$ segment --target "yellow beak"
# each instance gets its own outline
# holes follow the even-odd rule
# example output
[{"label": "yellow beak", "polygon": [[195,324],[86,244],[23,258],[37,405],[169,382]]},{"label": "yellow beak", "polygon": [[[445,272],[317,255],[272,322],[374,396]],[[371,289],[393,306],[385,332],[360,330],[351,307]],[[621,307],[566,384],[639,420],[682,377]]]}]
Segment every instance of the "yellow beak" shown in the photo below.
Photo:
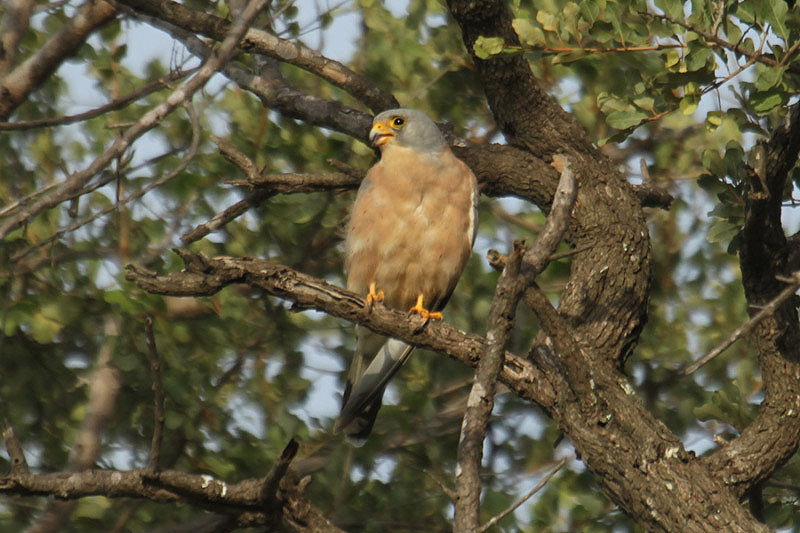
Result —
[{"label": "yellow beak", "polygon": [[396,137],[396,133],[388,126],[384,122],[379,122],[374,124],[370,131],[369,138],[372,145],[378,147],[382,146],[390,140],[391,138]]}]

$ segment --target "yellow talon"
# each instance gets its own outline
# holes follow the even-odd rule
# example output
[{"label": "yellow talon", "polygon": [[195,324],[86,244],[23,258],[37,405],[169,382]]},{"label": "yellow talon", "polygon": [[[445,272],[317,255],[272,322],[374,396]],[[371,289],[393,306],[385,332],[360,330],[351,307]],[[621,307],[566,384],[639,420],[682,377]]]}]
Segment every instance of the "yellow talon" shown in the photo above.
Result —
[{"label": "yellow talon", "polygon": [[419,294],[415,306],[410,309],[409,312],[411,314],[419,314],[422,318],[426,320],[432,319],[436,319],[440,320],[444,318],[441,312],[432,312],[424,308],[423,303],[423,294]]},{"label": "yellow talon", "polygon": [[371,307],[374,302],[378,302],[383,301],[384,297],[384,291],[382,290],[376,292],[376,285],[373,281],[369,286],[369,292],[366,296],[365,301],[365,307]]}]

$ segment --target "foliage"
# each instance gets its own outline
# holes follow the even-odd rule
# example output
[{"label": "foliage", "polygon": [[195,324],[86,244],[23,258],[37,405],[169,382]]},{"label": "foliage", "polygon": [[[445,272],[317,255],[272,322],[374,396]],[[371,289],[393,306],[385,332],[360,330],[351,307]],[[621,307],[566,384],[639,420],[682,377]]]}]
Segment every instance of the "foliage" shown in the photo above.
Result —
[{"label": "foliage", "polygon": [[[354,449],[329,433],[354,341],[350,325],[319,313],[295,313],[281,301],[250,290],[229,290],[191,302],[149,295],[124,279],[123,266],[133,261],[158,271],[182,268],[170,247],[181,246],[180,236],[248,194],[224,182],[241,174],[219,155],[208,134],[221,135],[270,173],[330,171],[329,158],[367,169],[375,155],[360,141],[263,108],[259,99],[226,80],[216,80],[191,103],[202,131],[199,150],[184,171],[152,192],[48,243],[49,236],[164,176],[184,158],[193,134],[188,111],[175,112],[107,169],[108,184],[82,196],[71,209],[53,208],[10,235],[0,250],[1,325],[0,350],[0,399],[6,423],[15,428],[33,468],[44,471],[63,470],[87,407],[88,385],[103,350],[120,373],[120,388],[96,464],[121,470],[146,464],[153,425],[151,377],[144,335],[144,317],[153,316],[167,402],[164,462],[176,468],[235,481],[264,474],[291,436],[302,441],[301,457],[320,459],[307,495],[326,516],[347,529],[369,531],[448,530],[452,507],[435,480],[452,480],[462,405],[471,371],[432,352],[418,352],[394,382],[374,434],[364,448]],[[648,407],[700,455],[754,414],[762,390],[750,345],[741,341],[690,378],[677,372],[721,341],[747,317],[735,256],[743,213],[743,165],[798,91],[800,12],[780,0],[725,2],[631,1],[516,0],[513,5],[519,44],[488,36],[475,43],[477,56],[525,54],[539,79],[636,183],[644,179],[669,190],[678,198],[669,211],[648,210],[655,265],[649,322],[627,367]],[[346,62],[408,106],[426,111],[474,143],[499,140],[459,32],[440,2],[411,0],[405,5],[361,0],[342,4],[309,19],[310,3],[271,6],[286,37],[311,45],[322,35],[330,55],[345,36],[356,44]],[[340,235],[352,191],[275,196],[190,247],[209,254],[266,257],[342,285]],[[69,115],[117,98],[175,70],[184,51],[141,58],[138,46],[145,24],[134,19],[105,26],[15,111],[14,122]],[[165,88],[127,106],[76,124],[14,131],[0,135],[0,197],[5,205],[56,183],[97,156],[119,135],[115,126],[134,121],[169,92]],[[562,457],[573,452],[553,423],[524,400],[501,394],[486,447],[485,520],[507,507]],[[499,523],[498,530],[621,532],[640,530],[611,504],[579,461],[572,461],[535,498]],[[482,334],[497,277],[483,257],[490,246],[506,253],[512,239],[533,238],[530,227],[543,224],[543,214],[520,201],[483,198],[479,244],[444,316],[455,327]],[[146,530],[188,519],[194,509],[98,497],[82,500],[71,516],[72,531]],[[764,518],[771,527],[797,531],[797,488],[768,483],[764,489]],[[20,58],[31,55],[77,8],[69,4],[38,12],[20,45]],[[16,531],[33,521],[45,499],[0,500],[0,530]],[[295,68],[283,66],[283,74],[307,93],[357,106],[347,94]],[[538,282],[556,298],[568,275],[568,260],[552,264]],[[522,310],[510,349],[523,355],[538,327]],[[797,480],[799,466],[795,457],[775,477],[779,481]],[[786,190],[786,216],[791,219],[792,190]]]}]

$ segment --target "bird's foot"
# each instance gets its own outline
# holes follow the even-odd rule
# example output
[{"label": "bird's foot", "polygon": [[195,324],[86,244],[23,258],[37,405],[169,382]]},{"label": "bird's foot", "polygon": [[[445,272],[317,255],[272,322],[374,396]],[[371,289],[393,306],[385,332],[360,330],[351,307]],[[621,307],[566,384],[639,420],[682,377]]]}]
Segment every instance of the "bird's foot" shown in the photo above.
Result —
[{"label": "bird's foot", "polygon": [[374,303],[383,301],[384,297],[384,291],[382,290],[376,292],[376,285],[374,282],[369,284],[369,291],[365,298],[365,307],[371,309]]},{"label": "bird's foot", "polygon": [[421,316],[426,322],[431,319],[443,320],[443,316],[441,312],[432,312],[427,309],[423,306],[423,296],[424,295],[420,294],[417,299],[416,305],[409,310],[409,314],[417,314]]}]

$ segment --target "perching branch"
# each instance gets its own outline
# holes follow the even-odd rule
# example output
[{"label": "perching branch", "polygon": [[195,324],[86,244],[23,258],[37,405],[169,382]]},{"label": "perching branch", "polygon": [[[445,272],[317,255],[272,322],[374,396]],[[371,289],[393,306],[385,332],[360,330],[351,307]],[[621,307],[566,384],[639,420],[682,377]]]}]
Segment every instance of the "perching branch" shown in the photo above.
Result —
[{"label": "perching branch", "polygon": [[[176,250],[186,263],[183,270],[162,276],[136,265],[128,265],[127,279],[149,293],[177,296],[209,296],[230,285],[241,283],[255,287],[293,303],[293,310],[316,309],[364,326],[378,333],[400,339],[419,347],[427,348],[444,353],[470,366],[475,366],[484,350],[486,340],[476,335],[462,332],[444,323],[430,322],[422,328],[418,317],[409,317],[407,313],[376,305],[371,311],[366,309],[361,296],[279,264],[262,259],[221,257],[213,258],[183,250]],[[548,405],[554,401],[553,391],[547,379],[526,359],[507,352],[499,378],[520,397]]]}]

